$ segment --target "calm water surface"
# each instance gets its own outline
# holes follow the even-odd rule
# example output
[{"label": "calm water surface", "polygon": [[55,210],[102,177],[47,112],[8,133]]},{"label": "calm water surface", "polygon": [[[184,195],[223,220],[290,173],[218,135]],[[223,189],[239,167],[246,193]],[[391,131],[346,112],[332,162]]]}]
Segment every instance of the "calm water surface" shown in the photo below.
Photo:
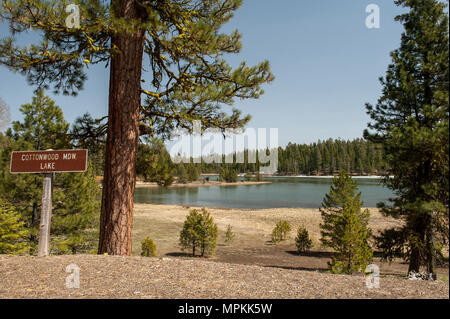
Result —
[{"label": "calm water surface", "polygon": [[[217,186],[187,187],[161,188],[136,188],[135,195],[135,203],[148,203],[210,207],[224,207],[254,209],[286,207],[319,208],[324,196],[328,192],[333,178],[296,177],[277,177],[264,179],[272,182],[271,184],[240,186],[227,186],[223,187]],[[381,180],[370,178],[359,178],[357,180],[364,207],[375,207],[378,202],[387,202],[388,198],[393,196],[392,192],[381,184]]]}]

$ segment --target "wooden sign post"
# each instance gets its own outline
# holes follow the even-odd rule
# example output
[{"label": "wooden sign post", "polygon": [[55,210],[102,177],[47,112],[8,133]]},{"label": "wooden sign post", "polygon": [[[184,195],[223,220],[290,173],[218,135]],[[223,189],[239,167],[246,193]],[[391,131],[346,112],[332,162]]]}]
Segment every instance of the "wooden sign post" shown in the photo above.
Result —
[{"label": "wooden sign post", "polygon": [[11,158],[10,169],[11,173],[44,173],[43,185],[42,203],[39,230],[38,257],[48,256],[50,248],[50,232],[52,208],[52,199],[53,181],[54,173],[63,172],[85,172],[87,168],[87,150],[49,150],[45,151],[22,151],[12,152]]}]

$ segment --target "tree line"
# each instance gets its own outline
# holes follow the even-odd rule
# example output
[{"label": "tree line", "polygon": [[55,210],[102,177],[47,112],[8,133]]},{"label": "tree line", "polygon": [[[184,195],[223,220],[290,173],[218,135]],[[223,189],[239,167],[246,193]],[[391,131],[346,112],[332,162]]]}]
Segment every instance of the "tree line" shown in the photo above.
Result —
[{"label": "tree line", "polygon": [[[330,139],[309,144],[300,144],[290,143],[285,147],[278,147],[278,175],[333,175],[338,173],[339,171],[344,170],[354,175],[381,175],[387,171],[386,163],[384,159],[383,149],[381,145],[359,138],[352,140]],[[189,165],[196,165],[202,173],[219,173],[226,169],[233,170],[239,173],[258,173],[261,166],[268,165],[259,162],[259,151],[246,150],[233,155],[233,164],[225,164],[225,156],[222,157],[222,163],[206,163],[192,164],[194,161],[191,157]],[[243,154],[245,161],[244,163],[236,163],[236,159]],[[255,163],[249,163],[249,158],[256,158]]]}]

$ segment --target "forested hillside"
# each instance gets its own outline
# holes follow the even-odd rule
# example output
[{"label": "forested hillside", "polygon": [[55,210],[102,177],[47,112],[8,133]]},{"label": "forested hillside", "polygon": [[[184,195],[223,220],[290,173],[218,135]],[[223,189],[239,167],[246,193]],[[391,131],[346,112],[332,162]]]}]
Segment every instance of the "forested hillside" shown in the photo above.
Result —
[{"label": "forested hillside", "polygon": [[[331,175],[343,170],[353,174],[364,175],[374,175],[383,173],[386,169],[383,157],[383,151],[380,146],[362,139],[356,139],[351,141],[337,140],[328,139],[330,140],[309,144],[296,144],[290,143],[284,148],[278,147],[278,175]],[[244,151],[245,159],[245,163],[223,164],[215,163],[207,164],[203,163],[198,165],[202,173],[216,173],[225,168],[234,170],[240,173],[257,171],[259,167],[258,155],[256,158],[256,163],[248,163],[248,155],[252,156],[252,151]],[[260,164],[264,166],[267,164]]]},{"label": "forested hillside", "polygon": [[279,174],[305,174],[309,175],[316,174],[322,175],[335,173],[341,170],[345,170],[349,172],[363,175],[366,174],[379,174],[385,170],[385,164],[383,158],[383,152],[380,146],[366,141],[362,139],[356,139],[351,141],[335,140],[329,139],[329,140],[308,145],[304,144],[289,144],[283,149],[279,149]]}]

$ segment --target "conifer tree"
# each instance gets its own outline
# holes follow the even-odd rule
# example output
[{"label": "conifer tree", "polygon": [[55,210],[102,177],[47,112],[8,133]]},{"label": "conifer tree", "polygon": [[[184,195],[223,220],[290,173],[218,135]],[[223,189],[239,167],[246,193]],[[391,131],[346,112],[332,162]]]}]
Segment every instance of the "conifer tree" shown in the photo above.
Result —
[{"label": "conifer tree", "polygon": [[194,164],[190,164],[189,163],[187,172],[188,178],[188,179],[190,182],[198,180],[199,176],[199,174],[198,170]]},{"label": "conifer tree", "polygon": [[178,183],[185,184],[188,182],[188,176],[185,168],[183,164],[181,162],[178,166]]},{"label": "conifer tree", "polygon": [[83,173],[64,173],[55,175],[55,184],[59,185],[60,191],[55,194],[54,202],[51,232],[54,242],[55,252],[62,254],[73,253],[93,253],[98,245],[100,201],[100,189],[96,182],[94,165],[89,162],[87,171]]},{"label": "conifer tree", "polygon": [[[61,109],[48,97],[40,90],[33,98],[33,103],[22,105],[20,109],[25,114],[22,122],[18,121],[12,122],[12,128],[6,132],[9,141],[8,146],[0,151],[0,193],[20,214],[29,232],[29,245],[32,253],[36,247],[42,194],[42,174],[9,174],[11,151],[24,150],[66,149],[71,147],[68,135],[69,125],[64,119]],[[53,252],[65,253],[90,252],[97,241],[92,239],[92,234],[96,232],[95,219],[98,219],[99,211],[99,187],[95,182],[94,168],[88,164],[88,171],[84,173],[67,173],[55,174],[53,189],[53,202],[51,239],[55,243]]]},{"label": "conifer tree", "polygon": [[231,225],[227,225],[225,236],[225,243],[230,243],[234,241],[236,235],[235,234]]},{"label": "conifer tree", "polygon": [[32,102],[22,105],[19,110],[24,114],[23,122],[15,121],[11,123],[11,127],[6,131],[6,135],[10,140],[10,144],[0,152],[1,161],[0,180],[0,192],[22,215],[27,227],[30,231],[30,244],[33,249],[37,243],[38,227],[42,194],[42,176],[39,174],[10,174],[9,169],[9,164],[12,151],[59,149],[70,148],[69,141],[67,135],[69,125],[64,119],[61,109],[50,98],[46,96],[42,90],[38,90],[32,99]]},{"label": "conifer tree", "polygon": [[435,0],[398,0],[394,3],[410,10],[396,17],[404,26],[400,47],[391,53],[392,61],[385,76],[381,81],[383,88],[382,95],[375,106],[367,104],[367,111],[372,120],[365,132],[365,137],[383,145],[387,163],[390,169],[384,183],[397,194],[390,206],[381,205],[385,214],[404,220],[404,227],[386,231],[380,239],[379,246],[385,251],[385,257],[392,258],[394,253],[409,260],[409,272],[419,272],[421,266],[425,265],[432,278],[436,278],[435,262],[443,244],[448,244],[449,230],[449,80],[449,21],[445,3]]},{"label": "conifer tree", "polygon": [[287,239],[288,234],[291,230],[292,228],[288,221],[282,220],[280,220],[275,226],[272,232],[272,234],[271,238],[272,242],[276,244]]},{"label": "conifer tree", "polygon": [[295,239],[296,248],[299,253],[303,253],[309,250],[312,246],[312,241],[309,236],[309,234],[306,228],[302,225],[300,225],[297,230],[297,235]]},{"label": "conifer tree", "polygon": [[94,119],[89,113],[86,113],[76,119],[70,131],[71,142],[75,148],[87,149],[88,151],[90,163],[94,166],[96,175],[103,175],[104,163],[106,140],[107,123],[105,123],[106,117],[98,119]]},{"label": "conifer tree", "polygon": [[196,249],[200,248],[200,256],[204,256],[208,254],[213,254],[216,246],[217,246],[218,228],[213,219],[205,208],[202,208],[201,213],[195,209],[190,212],[185,221],[181,232],[180,233],[180,246],[184,249],[192,248],[192,255],[196,256]]},{"label": "conifer tree", "polygon": [[333,248],[336,253],[329,265],[332,272],[350,274],[356,271],[360,270],[364,271],[368,263],[372,258],[372,251],[368,243],[371,233],[368,227],[369,213],[368,209],[361,211],[362,202],[360,200],[361,193],[356,193],[357,189],[357,184],[346,172],[341,171],[339,175],[334,177],[329,193],[325,195],[322,205],[320,209],[323,221],[320,227],[322,236],[321,241],[324,246]]},{"label": "conifer tree", "polygon": [[141,242],[141,256],[148,257],[157,257],[156,252],[156,246],[154,242],[150,237],[145,237]]},{"label": "conifer tree", "polygon": [[[250,116],[244,116],[235,108],[229,113],[222,111],[221,105],[233,105],[235,98],[258,98],[263,92],[260,85],[274,80],[267,61],[252,67],[243,62],[233,70],[224,59],[224,55],[240,53],[241,47],[241,36],[237,31],[227,34],[221,32],[221,27],[231,19],[234,12],[242,5],[242,0],[159,0],[155,1],[119,0],[4,0],[0,9],[0,16],[9,23],[11,29],[16,35],[33,29],[43,38],[41,43],[22,47],[11,37],[0,40],[0,62],[12,70],[24,73],[30,83],[39,87],[48,87],[53,84],[56,91],[75,95],[82,88],[86,78],[85,69],[92,64],[103,64],[110,67],[109,110],[102,207],[99,253],[131,255],[131,242],[133,207],[136,174],[135,167],[138,150],[139,135],[145,134],[167,136],[176,126],[192,130],[193,120],[201,120],[203,128],[216,127],[221,129],[243,127],[249,120]],[[80,18],[79,28],[66,24],[66,6],[71,3],[78,5]],[[143,75],[148,75],[151,79],[146,83]]]},{"label": "conifer tree", "polygon": [[28,232],[24,225],[25,223],[21,221],[20,214],[15,211],[14,207],[7,203],[4,199],[0,198],[0,254],[23,254],[29,252],[29,247],[27,241]]}]

